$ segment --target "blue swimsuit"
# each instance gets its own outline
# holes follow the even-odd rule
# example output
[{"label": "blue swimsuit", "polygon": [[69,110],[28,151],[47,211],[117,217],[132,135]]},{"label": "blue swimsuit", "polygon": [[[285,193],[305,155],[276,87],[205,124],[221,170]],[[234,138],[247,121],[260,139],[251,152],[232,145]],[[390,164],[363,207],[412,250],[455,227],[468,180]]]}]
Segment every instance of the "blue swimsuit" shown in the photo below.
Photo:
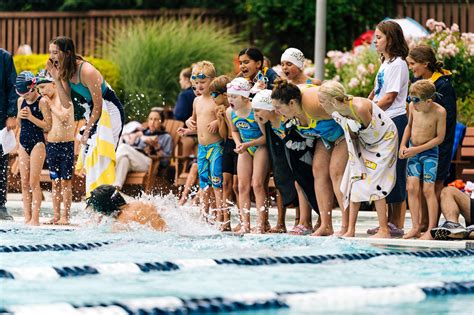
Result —
[{"label": "blue swimsuit", "polygon": [[[246,119],[236,115],[234,111],[232,111],[231,118],[234,125],[239,131],[240,136],[242,141],[245,143],[259,138],[263,135],[257,122],[255,121],[254,112],[252,109]],[[255,151],[257,150],[257,146],[252,146],[247,149],[249,155],[254,156]]]},{"label": "blue swimsuit", "polygon": [[[21,119],[20,143],[29,156],[37,143],[45,143],[44,130],[36,125],[28,119]],[[43,116],[39,106],[41,95],[35,102],[31,104],[27,104],[26,100],[22,100],[21,109],[29,106],[32,116],[38,119],[43,120]]]}]

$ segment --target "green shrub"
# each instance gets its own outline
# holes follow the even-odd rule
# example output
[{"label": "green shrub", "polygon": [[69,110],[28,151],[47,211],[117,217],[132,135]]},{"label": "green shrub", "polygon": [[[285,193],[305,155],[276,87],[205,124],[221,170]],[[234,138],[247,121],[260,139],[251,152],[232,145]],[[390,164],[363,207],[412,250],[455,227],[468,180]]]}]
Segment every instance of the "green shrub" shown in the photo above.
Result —
[{"label": "green shrub", "polygon": [[474,126],[474,92],[470,92],[472,93],[464,98],[465,99],[459,98],[457,100],[457,114],[458,112],[457,120],[469,127]]},{"label": "green shrub", "polygon": [[[113,63],[107,60],[97,58],[89,57],[84,57],[84,59],[94,65],[102,75],[106,81],[110,84],[112,88],[117,90],[121,88],[119,68]],[[24,71],[30,71],[36,74],[42,69],[45,68],[46,63],[49,57],[49,54],[34,54],[30,55],[17,55],[13,57],[17,73]]]},{"label": "green shrub", "polygon": [[143,120],[152,106],[173,105],[180,90],[179,81],[180,70],[200,60],[208,60],[214,63],[218,74],[225,74],[231,72],[234,66],[233,60],[239,49],[238,38],[230,33],[230,29],[215,23],[201,23],[191,20],[168,21],[162,20],[146,21],[138,20],[126,29],[120,28],[112,29],[111,34],[107,34],[108,42],[103,42],[99,54],[117,63],[120,69],[123,84],[123,101],[127,119]]}]

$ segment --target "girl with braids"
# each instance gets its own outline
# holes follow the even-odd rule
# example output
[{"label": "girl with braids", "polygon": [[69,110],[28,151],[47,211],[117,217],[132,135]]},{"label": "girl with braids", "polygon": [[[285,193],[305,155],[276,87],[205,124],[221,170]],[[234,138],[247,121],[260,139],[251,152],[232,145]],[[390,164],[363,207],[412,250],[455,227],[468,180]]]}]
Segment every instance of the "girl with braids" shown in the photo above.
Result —
[{"label": "girl with braids", "polygon": [[344,207],[350,206],[349,230],[342,236],[349,237],[354,237],[358,211],[360,207],[360,203],[364,201],[374,202],[379,220],[379,230],[373,237],[389,238],[390,234],[387,221],[386,198],[394,186],[397,154],[397,133],[395,125],[385,112],[370,100],[364,98],[348,96],[342,85],[336,81],[326,81],[320,88],[318,95],[322,106],[327,113],[332,115],[335,121],[343,128],[348,149],[349,159],[344,172],[344,176],[340,188],[344,195]]},{"label": "girl with braids", "polygon": [[87,109],[84,115],[87,121],[81,137],[82,149],[76,169],[80,170],[84,167],[86,175],[86,195],[88,196],[91,190],[102,184],[113,184],[115,177],[115,152],[124,122],[124,114],[122,105],[99,71],[91,64],[86,61],[81,57],[76,55],[74,43],[71,38],[60,36],[51,41],[49,46],[50,58],[47,63],[47,69],[55,81],[57,89],[62,105],[66,108],[72,107],[71,90],[83,97],[88,102],[82,106]]},{"label": "girl with braids", "polygon": [[[343,206],[342,194],[340,189],[343,172],[347,162],[347,146],[344,140],[344,131],[321,106],[318,95],[319,87],[304,85],[297,86],[283,79],[275,80],[272,96],[273,104],[277,112],[291,121],[285,125],[286,130],[294,125],[299,133],[309,139],[295,146],[305,146],[300,149],[305,149],[308,145],[315,146],[314,157],[312,164],[314,179],[314,186],[318,206],[320,213],[321,224],[312,235],[317,236],[327,236],[333,234],[332,220],[333,198],[333,193],[335,194],[343,214],[343,220],[340,235],[347,233],[348,213]],[[286,142],[287,146],[293,147],[293,145]]]}]

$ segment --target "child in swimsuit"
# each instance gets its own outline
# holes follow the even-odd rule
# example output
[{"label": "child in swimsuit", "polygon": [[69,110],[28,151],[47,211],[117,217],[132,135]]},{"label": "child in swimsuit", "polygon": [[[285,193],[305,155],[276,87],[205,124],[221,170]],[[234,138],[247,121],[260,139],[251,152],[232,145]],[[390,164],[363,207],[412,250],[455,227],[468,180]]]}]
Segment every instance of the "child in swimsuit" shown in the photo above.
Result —
[{"label": "child in swimsuit", "polygon": [[17,77],[15,86],[17,94],[20,96],[18,100],[18,115],[17,119],[20,127],[20,145],[18,150],[20,166],[25,223],[29,225],[39,225],[39,214],[42,198],[42,194],[40,186],[40,175],[46,155],[44,132],[48,132],[51,128],[51,111],[45,99],[40,96],[36,90],[35,85],[35,77],[30,71],[23,71]]},{"label": "child in swimsuit", "polygon": [[320,80],[315,79],[308,76],[303,72],[304,68],[305,58],[303,53],[299,49],[293,48],[287,48],[281,57],[281,64],[282,70],[289,82],[290,82],[296,85],[304,84],[313,85],[321,85]]},{"label": "child in swimsuit", "polygon": [[[429,231],[437,226],[439,213],[439,207],[437,198],[435,192],[435,183],[437,175],[438,159],[438,147],[444,140],[446,129],[446,110],[440,105],[434,102],[435,92],[435,86],[428,80],[419,80],[411,86],[409,98],[409,119],[400,146],[399,155],[401,159],[408,159],[407,170],[407,189],[409,197],[409,208],[411,213],[412,223],[412,229],[403,238],[409,238],[432,239]],[[420,220],[421,207],[420,192],[420,179],[423,179],[423,195],[428,206],[429,228],[420,238],[421,233]],[[409,139],[411,144],[407,147]]]},{"label": "child in swimsuit", "polygon": [[232,122],[232,130],[233,138],[236,144],[235,152],[239,154],[237,166],[238,183],[239,191],[239,205],[243,222],[240,232],[245,233],[250,233],[250,187],[252,187],[254,192],[258,215],[257,222],[257,233],[264,233],[269,229],[268,218],[268,213],[266,207],[266,195],[265,182],[269,171],[268,158],[268,153],[265,143],[264,127],[255,120],[254,114],[249,97],[251,86],[247,80],[243,78],[237,78],[227,85],[227,91],[228,99],[232,112],[228,112],[227,116],[228,120]]},{"label": "child in swimsuit", "polygon": [[[74,167],[74,134],[75,130],[74,115],[74,107],[64,108],[61,103],[54,81],[44,69],[36,78],[36,85],[39,91],[51,110],[52,116],[52,126],[47,138],[48,142],[46,146],[47,158],[50,176],[52,183],[52,199],[53,203],[54,217],[49,223],[54,224],[66,225],[69,224],[69,214],[72,201],[72,178]],[[63,203],[64,211],[63,216],[61,216],[61,199]]]}]

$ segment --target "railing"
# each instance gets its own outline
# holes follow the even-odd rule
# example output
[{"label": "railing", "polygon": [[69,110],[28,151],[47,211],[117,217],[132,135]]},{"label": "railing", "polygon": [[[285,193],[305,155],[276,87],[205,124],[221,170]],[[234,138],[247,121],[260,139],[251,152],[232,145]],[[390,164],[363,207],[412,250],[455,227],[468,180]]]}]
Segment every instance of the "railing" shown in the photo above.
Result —
[{"label": "railing", "polygon": [[130,25],[137,18],[148,20],[161,18],[176,19],[182,19],[193,18],[203,22],[208,21],[220,22],[224,25],[232,26],[239,32],[240,24],[236,16],[228,16],[216,10],[192,9],[181,9],[179,10],[131,10],[72,12],[0,12],[0,47],[14,53],[20,45],[27,44],[31,46],[33,53],[48,53],[49,41],[59,35],[69,36],[75,41],[77,53],[83,55],[92,55],[96,52],[97,44],[110,28]]}]

